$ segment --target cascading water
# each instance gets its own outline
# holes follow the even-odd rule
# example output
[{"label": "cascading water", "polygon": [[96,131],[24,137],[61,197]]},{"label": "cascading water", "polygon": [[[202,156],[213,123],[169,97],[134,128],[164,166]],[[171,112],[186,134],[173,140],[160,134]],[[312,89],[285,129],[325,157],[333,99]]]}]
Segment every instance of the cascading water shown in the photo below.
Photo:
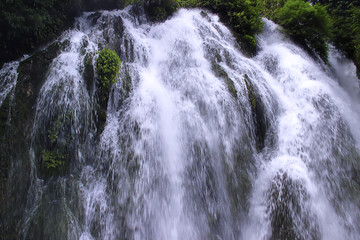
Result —
[{"label": "cascading water", "polygon": [[19,63],[18,61],[13,61],[15,62],[12,62],[4,64],[4,65],[0,72],[0,77],[1,81],[0,86],[0,106],[1,106],[8,93],[12,90],[16,83],[17,77],[17,70]]},{"label": "cascading water", "polygon": [[[10,239],[215,239],[360,239],[360,210],[358,204],[360,197],[360,129],[359,86],[353,71],[345,72],[351,64],[333,49],[330,54],[331,67],[317,63],[278,32],[276,25],[265,19],[264,32],[259,36],[260,50],[256,57],[250,59],[242,54],[230,32],[214,15],[198,10],[181,10],[164,23],[150,24],[140,9],[128,8],[121,11],[87,13],[78,19],[74,29],[66,32],[49,47],[56,49],[55,54],[44,49],[40,54],[41,59],[49,59],[43,74],[38,73],[29,75],[37,81],[29,85],[28,69],[40,58],[31,56],[26,60],[5,65],[1,72],[1,102],[6,98],[0,111],[7,117],[2,124],[1,158],[9,157],[15,162],[1,167],[8,170],[5,184],[0,184],[3,195],[0,200],[4,236]],[[107,45],[117,51],[122,61],[119,80],[111,91],[106,112],[106,122],[102,122],[94,68],[97,51]],[[23,108],[17,100],[21,96],[29,97],[29,108],[27,115],[16,115]],[[23,144],[20,154],[10,149],[12,144]],[[11,136],[24,136],[20,141],[5,142]],[[22,135],[14,129],[31,125]],[[16,212],[5,200],[5,196],[16,204]],[[13,121],[18,116],[30,116],[21,121]],[[16,182],[21,185],[11,190]]]}]

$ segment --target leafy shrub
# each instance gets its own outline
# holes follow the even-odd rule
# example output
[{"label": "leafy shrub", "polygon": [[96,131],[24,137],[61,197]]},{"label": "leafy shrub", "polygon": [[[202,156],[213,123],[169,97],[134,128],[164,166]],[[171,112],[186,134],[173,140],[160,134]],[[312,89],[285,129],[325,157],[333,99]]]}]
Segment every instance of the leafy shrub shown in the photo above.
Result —
[{"label": "leafy shrub", "polygon": [[269,19],[273,19],[274,15],[274,12],[278,9],[283,7],[287,1],[288,0],[263,0],[264,7],[263,12],[264,15]]},{"label": "leafy shrub", "polygon": [[19,57],[28,51],[33,50],[39,45],[49,41],[55,37],[68,26],[70,26],[75,16],[77,16],[81,11],[81,0],[43,0],[39,1],[17,0],[0,1],[0,51],[2,54],[0,56],[0,63],[8,61]]},{"label": "leafy shrub", "polygon": [[221,0],[199,0],[199,6],[207,8],[211,10],[215,13],[219,14],[221,21],[228,24],[231,29],[233,30],[236,37],[243,48],[245,50],[250,54],[254,54],[256,49],[255,35],[261,32],[263,24],[261,17],[261,13],[263,10],[263,3],[259,0],[235,0],[231,1]]},{"label": "leafy shrub", "polygon": [[353,4],[351,4],[338,6],[336,9],[334,5],[329,5],[329,10],[333,23],[333,32],[334,36],[332,41],[336,47],[344,52],[347,56],[352,59],[357,67],[357,74],[360,79],[360,26],[359,22],[360,16],[360,7]]},{"label": "leafy shrub", "polygon": [[96,64],[97,66],[97,73],[100,81],[101,87],[106,88],[110,88],[112,84],[116,83],[117,81],[117,75],[119,71],[120,67],[121,61],[119,57],[116,52],[108,48],[103,48],[99,53]]},{"label": "leafy shrub", "polygon": [[328,51],[327,41],[331,38],[331,20],[325,8],[318,4],[313,6],[309,3],[301,0],[288,0],[284,6],[276,10],[274,18],[277,23],[284,27],[284,31],[296,42],[305,48],[311,54],[314,52],[320,56],[325,61],[327,61]]}]

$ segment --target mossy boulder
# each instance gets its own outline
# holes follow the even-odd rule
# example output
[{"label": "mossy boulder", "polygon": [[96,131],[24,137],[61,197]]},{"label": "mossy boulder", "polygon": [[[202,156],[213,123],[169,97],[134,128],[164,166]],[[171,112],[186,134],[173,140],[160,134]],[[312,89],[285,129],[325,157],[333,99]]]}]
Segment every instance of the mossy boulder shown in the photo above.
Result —
[{"label": "mossy boulder", "polygon": [[224,82],[226,85],[231,96],[237,99],[237,93],[233,80],[231,79],[230,78],[224,69],[215,61],[213,61],[212,64],[212,71],[214,72],[215,76],[221,78]]},{"label": "mossy boulder", "polygon": [[265,140],[267,131],[269,127],[269,122],[266,115],[266,112],[264,104],[259,94],[255,93],[257,91],[255,87],[252,83],[248,75],[246,73],[244,76],[244,81],[247,89],[248,95],[248,99],[250,104],[253,122],[255,128],[254,131],[256,142],[256,147],[258,151],[259,151],[264,148],[265,144]]}]

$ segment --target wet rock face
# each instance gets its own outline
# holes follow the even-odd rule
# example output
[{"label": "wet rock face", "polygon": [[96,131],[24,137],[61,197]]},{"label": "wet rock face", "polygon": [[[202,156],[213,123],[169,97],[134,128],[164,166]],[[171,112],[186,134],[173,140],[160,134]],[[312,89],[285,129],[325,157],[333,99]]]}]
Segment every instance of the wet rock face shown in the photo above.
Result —
[{"label": "wet rock face", "polygon": [[32,119],[32,110],[42,85],[45,80],[46,76],[49,66],[54,58],[59,54],[60,50],[60,46],[57,42],[48,47],[44,50],[36,53],[34,55],[20,63],[18,70],[18,81],[17,85],[15,89],[15,112],[12,114],[17,114],[12,118],[21,122],[18,122],[24,124],[26,120]]},{"label": "wet rock face", "polygon": [[[1,165],[0,170],[1,181],[0,194],[0,213],[1,219],[0,224],[0,228],[4,230],[0,236],[1,239],[16,239],[21,229],[18,228],[20,220],[24,210],[24,206],[27,200],[27,190],[29,187],[30,170],[29,141],[28,140],[31,134],[31,130],[34,117],[34,108],[38,94],[42,85],[45,80],[48,68],[53,59],[59,54],[60,46],[58,43],[54,43],[45,49],[34,54],[34,55],[20,63],[18,70],[18,78],[16,87],[10,92],[0,108],[1,119],[0,120],[0,130],[1,136],[0,143],[2,150],[0,154]],[[11,167],[13,175],[8,175]],[[16,211],[12,210],[14,206],[18,206]],[[5,199],[13,199],[10,203]],[[12,182],[11,187],[6,183]]]},{"label": "wet rock face", "polygon": [[268,193],[269,203],[268,201],[267,212],[269,213],[272,230],[270,240],[279,240],[294,239],[298,240],[313,239],[313,240],[320,239],[319,230],[316,221],[308,209],[307,202],[309,197],[301,181],[299,180],[294,180],[285,172],[281,171],[277,173],[272,182]]},{"label": "wet rock face", "polygon": [[248,93],[248,98],[251,108],[253,122],[256,141],[256,146],[258,151],[260,151],[264,148],[265,144],[265,141],[270,124],[268,118],[267,120],[265,106],[258,91],[254,86],[251,81],[249,77],[245,73],[244,78],[245,83]]}]

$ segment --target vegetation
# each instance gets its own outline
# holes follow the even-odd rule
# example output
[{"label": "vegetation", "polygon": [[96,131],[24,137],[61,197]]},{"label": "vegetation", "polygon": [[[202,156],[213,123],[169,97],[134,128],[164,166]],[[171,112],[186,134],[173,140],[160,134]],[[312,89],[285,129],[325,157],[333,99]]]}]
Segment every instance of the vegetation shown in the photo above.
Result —
[{"label": "vegetation", "polygon": [[117,79],[120,67],[121,62],[119,57],[116,52],[108,48],[103,48],[99,53],[99,55],[96,61],[96,70],[98,78],[97,86],[99,90],[98,92],[100,109],[98,110],[99,123],[104,123],[106,120],[106,112],[109,95],[112,85],[117,82]]},{"label": "vegetation", "polygon": [[358,0],[351,1],[347,0],[343,1],[325,0],[313,0],[312,3],[320,3],[324,5],[329,13],[333,24],[332,30],[333,36],[331,41],[336,47],[344,52],[349,58],[354,60],[354,62],[357,67],[357,74],[360,79],[360,1]]},{"label": "vegetation", "polygon": [[45,144],[41,151],[41,160],[42,168],[46,174],[50,175],[57,174],[64,170],[66,166],[69,162],[69,151],[73,142],[73,138],[71,132],[71,124],[74,119],[74,115],[70,111],[70,113],[64,115],[60,114],[52,119],[54,121],[50,121],[45,139]]},{"label": "vegetation", "polygon": [[311,5],[307,2],[300,0],[288,0],[283,7],[275,10],[274,19],[279,24],[284,27],[284,31],[296,42],[305,48],[310,53],[317,53],[326,63],[328,52],[328,47],[327,43],[331,36],[331,23],[330,18],[325,8],[319,4]]},{"label": "vegetation", "polygon": [[256,52],[256,46],[255,35],[261,32],[262,24],[261,17],[265,16],[273,20],[284,28],[284,32],[289,35],[292,39],[306,50],[314,55],[319,55],[326,63],[328,48],[328,42],[332,43],[354,61],[358,69],[358,73],[360,77],[360,0],[344,0],[340,1],[330,0],[236,0],[229,1],[225,0],[90,0],[42,0],[38,1],[20,0],[5,0],[0,2],[0,49],[2,53],[0,57],[0,65],[4,62],[12,60],[19,57],[25,53],[33,50],[40,45],[51,40],[72,23],[74,18],[84,11],[93,11],[99,9],[105,9],[122,8],[130,4],[144,7],[151,21],[163,21],[180,7],[190,8],[195,7],[206,8],[219,15],[221,20],[231,28],[243,50],[251,55]]},{"label": "vegetation", "polygon": [[42,159],[44,166],[48,169],[56,169],[65,164],[65,160],[67,157],[67,156],[59,154],[55,152],[46,150],[43,150],[42,153]]},{"label": "vegetation", "polygon": [[121,61],[119,57],[116,52],[108,48],[103,48],[99,53],[96,64],[97,73],[100,81],[101,87],[106,88],[110,88],[112,84],[116,83],[117,81],[117,77],[120,67]]},{"label": "vegetation", "polygon": [[72,0],[45,0],[39,1],[17,0],[5,0],[0,2],[0,47],[1,51],[0,60],[0,64],[5,61],[18,57],[27,51],[32,50],[39,45],[44,43],[50,40],[60,33],[63,29],[71,24],[74,17],[81,12],[80,5],[80,0],[70,1]]},{"label": "vegetation", "polygon": [[263,23],[261,19],[261,13],[263,9],[263,3],[259,0],[235,0],[231,1],[211,0],[199,0],[199,6],[207,8],[218,14],[223,22],[227,23],[234,32],[235,35],[244,50],[251,54],[254,54],[256,49],[255,35],[261,32]]},{"label": "vegetation", "polygon": [[[319,55],[326,61],[327,49],[327,44],[332,43],[340,50],[344,52],[350,59],[354,60],[357,70],[358,77],[360,77],[360,1],[356,0],[352,1],[348,0],[337,1],[333,0],[310,0],[311,6],[308,2],[285,0],[264,0],[265,8],[264,12],[265,16],[273,20],[284,27],[286,32],[300,45],[310,52],[315,52]],[[316,17],[308,20],[306,25],[302,20],[309,12],[312,7]],[[298,2],[298,11],[289,8],[290,2]],[[317,34],[320,28],[321,34]],[[288,16],[284,13],[288,11]],[[320,19],[320,21],[314,19]]]}]

